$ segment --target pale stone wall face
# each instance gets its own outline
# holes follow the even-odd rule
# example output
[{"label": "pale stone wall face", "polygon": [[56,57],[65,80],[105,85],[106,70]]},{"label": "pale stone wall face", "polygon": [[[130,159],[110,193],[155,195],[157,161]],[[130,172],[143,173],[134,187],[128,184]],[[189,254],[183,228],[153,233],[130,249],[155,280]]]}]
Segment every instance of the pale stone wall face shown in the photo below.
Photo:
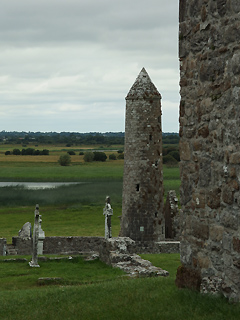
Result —
[{"label": "pale stone wall face", "polygon": [[6,239],[4,238],[0,238],[0,256],[5,256],[6,254]]},{"label": "pale stone wall face", "polygon": [[126,113],[125,136],[124,168],[123,191],[123,199],[121,229],[121,236],[128,237],[134,240],[141,241],[157,241],[165,238],[165,232],[163,212],[163,187],[162,164],[162,141],[161,118],[161,96],[151,81],[144,68],[126,97]]},{"label": "pale stone wall face", "polygon": [[240,194],[239,189],[240,167],[240,0],[180,0],[180,15],[179,48],[181,81],[180,125],[181,183],[181,202],[184,215],[184,230],[181,245],[181,253],[182,267],[178,274],[177,281],[178,285],[191,287],[195,284],[205,292],[210,291],[221,292],[226,296],[235,300],[240,300]]}]

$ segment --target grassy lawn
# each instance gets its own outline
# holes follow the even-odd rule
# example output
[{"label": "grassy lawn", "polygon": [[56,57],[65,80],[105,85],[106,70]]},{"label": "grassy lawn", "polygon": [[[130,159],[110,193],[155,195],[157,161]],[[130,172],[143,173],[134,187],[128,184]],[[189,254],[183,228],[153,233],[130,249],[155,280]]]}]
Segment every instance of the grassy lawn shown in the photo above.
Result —
[{"label": "grassy lawn", "polygon": [[[219,297],[205,296],[189,290],[179,290],[174,283],[176,270],[180,262],[178,254],[163,254],[159,255],[142,255],[143,258],[147,258],[155,265],[170,271],[170,277],[129,279],[120,271],[107,266],[98,261],[86,262],[79,257],[72,260],[40,262],[40,268],[30,268],[26,262],[10,262],[6,263],[0,262],[0,284],[0,302],[1,308],[0,319],[27,319],[85,319],[108,319],[128,320],[136,319],[141,320],[145,319],[152,320],[160,319],[167,320],[218,320],[239,319],[240,304],[231,305],[224,299]],[[62,278],[59,283],[39,287],[38,277],[58,277]]]},{"label": "grassy lawn", "polygon": [[[119,269],[113,268],[98,260],[90,261],[84,261],[83,257],[79,256],[71,257],[61,257],[65,259],[57,260],[39,261],[40,268],[32,268],[27,264],[31,260],[31,256],[18,256],[19,260],[24,258],[28,260],[25,262],[20,261],[16,262],[3,262],[4,257],[0,257],[0,291],[5,290],[18,290],[38,288],[43,284],[38,282],[38,279],[42,277],[61,278],[54,283],[50,283],[50,285],[54,284],[67,286],[72,285],[79,285],[95,283],[115,279],[125,274],[124,272]],[[10,259],[12,257],[6,257]],[[46,286],[48,283],[44,283]]]},{"label": "grassy lawn", "polygon": [[[104,204],[102,205],[97,205],[93,206],[89,205],[69,206],[70,207],[62,206],[40,207],[40,213],[43,219],[42,226],[46,236],[104,236],[104,221],[103,210]],[[32,226],[34,225],[34,206],[30,207],[10,207],[0,208],[0,237],[6,238],[8,243],[12,243],[12,236],[18,236],[18,232],[26,221],[31,222]],[[120,229],[120,221],[118,217],[121,215],[121,206],[113,206],[112,227],[112,233],[113,237],[118,236]]]},{"label": "grassy lawn", "polygon": [[0,162],[0,181],[42,181],[46,182],[51,181],[59,182],[72,181],[74,182],[79,181],[84,181],[102,179],[122,179],[123,173],[123,160],[100,162],[85,163],[81,163],[65,167],[60,165],[56,163],[52,164],[47,162],[43,162],[42,164],[38,162],[6,162]]}]

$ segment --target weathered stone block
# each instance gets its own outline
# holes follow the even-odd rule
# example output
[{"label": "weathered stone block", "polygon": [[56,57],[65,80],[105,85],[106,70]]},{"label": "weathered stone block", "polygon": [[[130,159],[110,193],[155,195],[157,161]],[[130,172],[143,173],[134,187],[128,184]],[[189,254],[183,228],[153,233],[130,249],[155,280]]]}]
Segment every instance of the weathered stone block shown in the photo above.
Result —
[{"label": "weathered stone block", "polygon": [[193,193],[193,200],[195,204],[196,208],[205,208],[205,194],[201,193]]},{"label": "weathered stone block", "polygon": [[222,192],[222,198],[223,202],[227,203],[228,204],[232,204],[233,202],[233,193],[232,189],[229,185],[225,185],[224,187],[223,185]]},{"label": "weathered stone block", "polygon": [[211,225],[209,229],[209,238],[214,241],[221,241],[223,239],[224,227],[217,225]]},{"label": "weathered stone block", "polygon": [[201,127],[198,131],[198,135],[204,137],[202,138],[207,138],[209,134],[209,130],[208,125],[205,125]]},{"label": "weathered stone block", "polygon": [[219,188],[214,188],[216,189],[212,189],[208,192],[207,199],[207,205],[212,209],[216,209],[220,207],[221,199],[221,189]]},{"label": "weathered stone block", "polygon": [[200,291],[201,280],[201,276],[199,271],[198,270],[194,270],[183,266],[179,266],[181,267],[178,267],[177,272],[175,283],[176,283],[177,287],[182,288],[188,288]]},{"label": "weathered stone block", "polygon": [[240,164],[240,152],[235,152],[237,153],[232,153],[229,158],[229,163],[232,164]]},{"label": "weathered stone block", "polygon": [[206,20],[207,16],[207,11],[206,6],[202,6],[201,13],[201,18],[203,22]]},{"label": "weathered stone block", "polygon": [[206,269],[210,267],[211,265],[211,261],[208,256],[200,252],[197,255],[198,265],[202,270],[202,268]]},{"label": "weathered stone block", "polygon": [[210,183],[211,179],[211,162],[206,158],[201,158],[200,161],[199,179],[199,185],[201,188],[204,187],[208,187]]},{"label": "weathered stone block", "polygon": [[233,265],[239,269],[240,269],[240,258],[236,259],[238,258],[234,258],[233,261]]},{"label": "weathered stone block", "polygon": [[240,11],[240,4],[239,0],[231,0],[231,4],[232,8],[233,9],[235,13],[239,13]]},{"label": "weathered stone block", "polygon": [[227,10],[227,0],[217,0],[217,6],[218,12],[221,17],[225,15]]},{"label": "weathered stone block", "polygon": [[192,235],[195,237],[199,239],[207,240],[209,237],[209,226],[208,224],[200,223],[196,221],[197,222],[193,224],[192,229]]},{"label": "weathered stone block", "polygon": [[240,253],[240,239],[236,237],[234,237],[233,240],[233,248],[236,252]]},{"label": "weathered stone block", "polygon": [[179,145],[180,155],[180,159],[186,161],[191,160],[191,152],[189,143],[184,141],[181,141]]}]

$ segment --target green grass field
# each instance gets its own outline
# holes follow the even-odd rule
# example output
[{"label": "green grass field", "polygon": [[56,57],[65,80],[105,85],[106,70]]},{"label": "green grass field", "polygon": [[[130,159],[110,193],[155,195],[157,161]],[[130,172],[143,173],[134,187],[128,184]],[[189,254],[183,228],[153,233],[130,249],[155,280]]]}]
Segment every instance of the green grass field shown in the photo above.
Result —
[{"label": "green grass field", "polygon": [[[41,268],[30,268],[27,262],[3,262],[4,257],[0,257],[0,319],[8,320],[37,319],[45,320],[72,319],[103,319],[130,320],[135,319],[160,320],[232,320],[239,319],[240,309],[240,304],[230,304],[224,299],[220,297],[204,296],[186,289],[180,291],[175,285],[176,270],[180,263],[179,254],[156,254],[154,255],[142,255],[143,259],[148,259],[155,265],[169,271],[170,277],[130,279],[124,275],[122,271],[110,267],[97,260],[88,262],[79,257],[69,260],[39,262]],[[62,167],[57,164],[57,159],[61,153],[66,152],[62,146],[52,146],[52,154],[48,158],[10,157],[6,159],[3,148],[0,148],[0,181],[38,181],[85,182],[84,184],[65,186],[56,189],[40,190],[29,190],[19,187],[9,187],[1,188],[0,197],[0,237],[5,237],[9,243],[12,236],[16,236],[24,223],[28,221],[33,224],[35,204],[40,204],[40,213],[43,219],[42,226],[47,236],[104,236],[104,217],[102,213],[105,202],[105,196],[110,195],[114,214],[112,218],[112,226],[113,236],[117,236],[120,229],[119,217],[121,213],[123,160],[89,163],[85,164],[80,156],[76,156],[70,167]],[[178,195],[180,183],[179,168],[164,166],[164,184],[165,194],[171,189],[175,189]],[[38,277],[58,277],[62,279],[54,283],[39,285]],[[30,261],[31,257],[25,257]]]},{"label": "green grass field", "polygon": [[[167,269],[170,273],[170,277],[128,279],[121,271],[105,265],[99,261],[86,262],[79,258],[75,258],[71,260],[40,262],[40,268],[30,268],[26,262],[0,262],[0,303],[1,307],[0,318],[5,320],[40,319],[52,320],[67,319],[101,320],[105,319],[130,320],[135,319],[146,320],[154,320],[158,319],[165,320],[235,320],[239,319],[240,304],[230,304],[224,299],[220,297],[206,296],[186,289],[180,290],[176,287],[174,282],[177,268],[180,262],[178,253],[154,255],[141,255],[145,259],[151,260],[154,265]],[[39,285],[38,277],[60,277],[61,280],[45,285]]]},{"label": "green grass field", "polygon": [[[114,211],[113,222],[113,236],[118,236],[120,229],[120,221],[118,217],[121,215],[122,195],[123,160],[100,162],[84,163],[80,156],[74,156],[71,158],[78,158],[80,162],[73,162],[71,166],[66,167],[60,166],[57,162],[58,157],[61,152],[66,152],[64,146],[51,146],[50,156],[5,156],[4,152],[11,147],[3,145],[1,150],[0,157],[0,181],[11,181],[22,182],[26,181],[43,182],[85,182],[82,184],[61,187],[56,189],[36,190],[28,190],[21,187],[7,187],[1,188],[0,197],[0,237],[5,237],[9,243],[12,237],[17,235],[19,230],[24,223],[28,221],[33,224],[33,214],[36,203],[40,205],[40,211],[43,216],[43,226],[47,236],[61,235],[64,236],[89,236],[94,235],[98,236],[103,235],[104,230],[102,210],[105,204],[105,196],[110,194],[112,206]],[[168,190],[175,189],[178,195],[180,182],[178,167],[170,167],[164,166],[164,180],[165,198]],[[55,156],[55,162],[48,161]],[[63,227],[61,221],[66,221]],[[46,148],[46,146],[41,146],[40,149]],[[90,149],[91,145],[86,148]],[[122,146],[118,146],[120,150]]]}]

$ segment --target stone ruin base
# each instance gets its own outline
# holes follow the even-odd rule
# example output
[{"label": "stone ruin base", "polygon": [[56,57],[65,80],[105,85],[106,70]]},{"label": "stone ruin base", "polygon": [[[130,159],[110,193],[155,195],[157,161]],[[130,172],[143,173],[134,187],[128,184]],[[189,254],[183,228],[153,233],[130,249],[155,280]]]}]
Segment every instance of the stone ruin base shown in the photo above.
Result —
[{"label": "stone ruin base", "polygon": [[149,261],[142,259],[139,255],[135,254],[129,252],[129,249],[133,246],[135,241],[127,237],[120,237],[118,238],[112,238],[104,240],[100,249],[99,255],[99,259],[109,265],[115,268],[119,268],[130,275],[132,277],[149,277],[168,276],[169,274],[168,272],[152,265]]},{"label": "stone ruin base", "polygon": [[[179,253],[180,242],[176,241],[148,242],[138,242],[126,237],[121,237],[106,239],[102,237],[45,237],[43,244],[43,254],[56,254],[71,255],[86,254],[88,255],[87,259],[95,259],[99,257],[99,259],[107,264],[121,269],[132,277],[145,277],[168,276],[168,272],[154,266],[148,261],[143,259],[135,253]],[[32,238],[13,237],[12,245],[6,245],[6,239],[0,239],[0,255],[11,254],[8,247],[12,247],[16,255],[30,255],[32,252]],[[43,257],[39,256],[39,262]]]},{"label": "stone ruin base", "polygon": [[[87,254],[86,260],[89,260],[98,258],[102,261],[107,264],[121,269],[132,277],[148,277],[167,276],[170,274],[165,270],[163,270],[154,266],[148,261],[141,258],[136,252],[141,253],[179,253],[179,242],[168,242],[168,241],[152,243],[139,243],[127,237],[121,237],[106,239],[102,237],[46,237],[44,241],[44,247],[43,254],[61,254],[70,255]],[[30,238],[13,237],[13,244],[12,244],[18,255],[27,255],[31,254],[32,248],[32,239]],[[6,239],[0,239],[0,247],[4,252],[0,252],[1,256],[7,250],[6,246]],[[45,257],[39,256],[39,262],[43,258],[44,260]]]},{"label": "stone ruin base", "polygon": [[[184,266],[180,266],[177,271],[177,274],[175,282],[178,288],[186,288],[198,291],[203,294],[209,294],[213,295],[224,296],[228,298],[232,302],[240,302],[240,297],[239,292],[233,287],[231,282],[226,279],[223,274],[219,273],[218,277],[214,275],[210,276],[205,276],[204,278],[201,274],[200,270],[188,268]],[[238,279],[236,276],[236,282]]]},{"label": "stone ruin base", "polygon": [[[78,254],[84,252],[99,252],[102,245],[106,240],[102,237],[71,237],[46,237],[43,241],[43,254],[56,254],[73,255]],[[132,254],[137,253],[141,254],[148,253],[152,254],[167,253],[180,253],[180,241],[171,241],[149,242],[140,242],[134,241],[129,238],[131,241],[127,244],[128,252]],[[16,237],[12,237],[12,245],[6,244],[6,239],[0,237],[0,255],[32,255],[32,238]],[[119,239],[117,238],[110,238],[113,239]]]}]

